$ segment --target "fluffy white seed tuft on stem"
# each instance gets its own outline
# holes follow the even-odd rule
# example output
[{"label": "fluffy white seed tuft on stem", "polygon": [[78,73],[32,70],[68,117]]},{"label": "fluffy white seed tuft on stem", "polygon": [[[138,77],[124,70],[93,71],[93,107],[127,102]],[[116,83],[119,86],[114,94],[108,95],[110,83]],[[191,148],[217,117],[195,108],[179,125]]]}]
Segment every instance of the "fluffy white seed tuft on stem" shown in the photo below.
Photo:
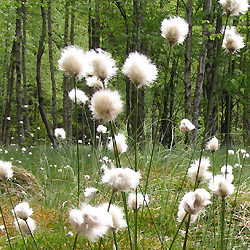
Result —
[{"label": "fluffy white seed tuft on stem", "polygon": [[[145,199],[143,195],[144,194],[138,193],[137,194],[137,202],[136,201],[136,194],[134,193],[130,193],[128,196],[128,207],[134,210],[135,212],[136,208],[138,211],[143,205],[143,204],[145,205],[149,203],[149,199],[147,194],[145,195]],[[136,207],[136,202],[137,204],[137,205]]]},{"label": "fluffy white seed tuft on stem", "polygon": [[[20,231],[21,229],[21,231],[24,236],[29,235],[31,235],[36,228],[36,224],[34,219],[33,221],[33,219],[29,217],[26,221],[25,223],[25,220],[21,219],[18,218],[18,222],[16,219],[14,222],[15,228]],[[27,225],[26,223],[27,221]],[[19,223],[19,227],[18,225]]]},{"label": "fluffy white seed tuft on stem", "polygon": [[3,180],[7,180],[12,178],[13,176],[12,164],[11,162],[7,162],[3,161],[0,160],[0,178]]},{"label": "fluffy white seed tuft on stem", "polygon": [[181,122],[180,127],[179,127],[181,132],[187,133],[191,132],[194,128],[195,130],[195,126],[187,119],[182,119]]},{"label": "fluffy white seed tuft on stem", "polygon": [[218,150],[219,146],[219,142],[217,138],[215,137],[214,137],[207,143],[206,148],[212,152],[213,153]]},{"label": "fluffy white seed tuft on stem", "polygon": [[96,91],[92,97],[91,102],[90,108],[93,114],[94,118],[99,119],[101,119],[106,122],[114,120],[121,112],[123,103],[119,94],[117,91],[112,91],[108,89],[103,89],[103,90]]},{"label": "fluffy white seed tuft on stem", "polygon": [[164,19],[161,24],[161,34],[169,43],[171,48],[177,44],[182,44],[185,39],[188,33],[189,29],[189,27],[187,21],[180,17],[175,17],[168,19]]},{"label": "fluffy white seed tuft on stem", "polygon": [[57,128],[54,130],[54,134],[56,138],[64,140],[66,137],[66,133],[64,129],[62,128]]},{"label": "fluffy white seed tuft on stem", "polygon": [[[116,136],[115,134],[115,140],[117,148],[118,153],[121,154],[125,152],[126,152],[128,146],[127,146],[126,142],[126,138],[124,134],[120,133],[119,132]],[[114,149],[113,140],[111,137],[110,140],[107,146],[108,146],[108,149],[114,153]]]},{"label": "fluffy white seed tuft on stem", "polygon": [[219,0],[219,2],[222,6],[227,14],[228,15],[239,15],[240,13],[245,14],[243,13],[247,12],[249,6],[248,1],[249,0]]},{"label": "fluffy white seed tuft on stem", "polygon": [[15,206],[14,211],[17,217],[21,219],[26,220],[33,214],[33,211],[31,207],[30,209],[28,202],[22,202]]},{"label": "fluffy white seed tuft on stem", "polygon": [[231,183],[233,178],[230,177],[230,174],[226,174],[228,175],[217,175],[212,179],[210,181],[209,185],[209,189],[219,196],[224,197],[225,197],[232,194],[234,191],[234,185]]},{"label": "fluffy white seed tuft on stem", "polygon": [[107,131],[107,127],[103,126],[104,125],[99,125],[97,128],[97,132],[103,134],[105,134]]},{"label": "fluffy white seed tuft on stem", "polygon": [[83,105],[88,101],[88,97],[86,95],[84,91],[77,89],[74,88],[70,91],[69,91],[68,95],[72,102],[82,105]]},{"label": "fluffy white seed tuft on stem", "polygon": [[[97,77],[94,76],[86,78],[86,84],[90,87],[94,87],[92,88],[98,89],[103,88],[103,84]],[[107,84],[106,82],[105,86]]]},{"label": "fluffy white seed tuft on stem", "polygon": [[130,53],[123,66],[122,71],[139,89],[142,85],[148,85],[148,86],[157,79],[157,75],[158,73],[157,69],[155,65],[151,63],[151,60],[149,59],[144,55],[137,52],[132,52],[134,53]]}]

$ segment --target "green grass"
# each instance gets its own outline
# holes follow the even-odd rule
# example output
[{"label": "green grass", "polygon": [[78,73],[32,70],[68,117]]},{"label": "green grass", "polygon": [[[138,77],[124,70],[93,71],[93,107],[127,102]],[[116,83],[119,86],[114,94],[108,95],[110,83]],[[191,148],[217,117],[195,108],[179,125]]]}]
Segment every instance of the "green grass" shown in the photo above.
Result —
[{"label": "green grass", "polygon": [[[76,147],[61,146],[57,150],[45,145],[30,147],[23,151],[17,146],[13,145],[0,151],[0,160],[10,161],[16,166],[23,168],[32,173],[40,183],[43,191],[40,196],[28,194],[18,198],[13,195],[13,199],[15,204],[24,200],[29,201],[34,211],[34,217],[38,228],[35,233],[35,238],[42,249],[72,249],[74,238],[66,235],[72,230],[68,222],[68,210],[77,205],[77,178]],[[157,148],[155,153],[149,182],[148,193],[150,201],[149,209],[145,207],[138,212],[140,249],[161,249],[161,242],[167,250],[179,225],[176,220],[179,202],[185,193],[193,189],[193,185],[188,178],[183,179],[192,159],[197,159],[199,155],[199,145],[193,156],[193,148],[178,144],[170,150],[162,147]],[[236,187],[240,184],[236,207],[233,208],[235,193],[227,199],[226,210],[227,226],[232,214],[232,228],[229,235],[228,244],[228,249],[249,249],[250,241],[250,227],[249,220],[250,198],[249,194],[250,188],[250,160],[246,157],[240,183],[238,183],[240,174],[240,167],[234,167],[234,183]],[[100,170],[102,164],[101,160],[105,155],[114,160],[113,155],[104,148],[93,152],[91,147],[80,145],[81,190],[92,186],[98,188],[100,192],[91,203],[93,205],[108,201],[111,194],[111,188],[100,183],[102,174]],[[220,241],[219,202],[216,197],[215,209],[215,221],[212,221],[212,205],[208,206],[205,211],[195,223],[191,224],[188,241],[188,249],[212,249],[215,241],[217,245]],[[24,249],[22,240],[18,233],[12,228],[13,216],[10,211],[11,209],[6,194],[1,193],[1,202],[14,249]],[[145,184],[146,174],[146,167],[150,154],[151,147],[147,144],[139,155],[138,168],[143,176],[141,184],[142,191]],[[117,233],[118,245],[120,249],[129,249],[129,244],[127,230],[123,229]],[[221,166],[225,164],[225,149],[221,147],[215,156],[215,173],[219,174]],[[98,242],[88,245],[87,239],[81,236],[77,243],[78,249],[98,249]],[[132,150],[127,152],[127,157],[124,153],[121,158],[121,166],[133,168],[133,154]],[[183,226],[174,245],[174,249],[182,249],[185,226]],[[229,155],[229,164],[233,165],[236,163],[243,164],[243,158],[236,155]],[[104,249],[111,249],[113,242],[111,233],[103,241]],[[0,244],[3,249],[9,249],[5,233],[1,232]],[[117,193],[114,198],[114,203],[123,206],[121,194]],[[31,237],[26,237],[28,249],[35,249]],[[129,211],[128,215],[133,235],[133,212]],[[214,224],[216,228],[216,240],[213,236]],[[204,156],[210,157],[210,152],[205,151]],[[82,203],[84,200],[83,191],[80,197]],[[200,187],[207,188],[207,184],[203,183]]]}]

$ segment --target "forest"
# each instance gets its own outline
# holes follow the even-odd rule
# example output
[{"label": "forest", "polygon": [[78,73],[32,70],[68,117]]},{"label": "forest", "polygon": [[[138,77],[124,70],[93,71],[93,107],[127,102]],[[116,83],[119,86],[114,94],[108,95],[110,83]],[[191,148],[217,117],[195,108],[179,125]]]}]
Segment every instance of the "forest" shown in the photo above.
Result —
[{"label": "forest", "polygon": [[0,5],[0,121],[0,223],[0,249],[134,249],[249,249],[250,228],[248,219],[250,215],[249,178],[250,114],[250,12],[247,0],[93,0],[78,1],[74,0],[1,0]]}]

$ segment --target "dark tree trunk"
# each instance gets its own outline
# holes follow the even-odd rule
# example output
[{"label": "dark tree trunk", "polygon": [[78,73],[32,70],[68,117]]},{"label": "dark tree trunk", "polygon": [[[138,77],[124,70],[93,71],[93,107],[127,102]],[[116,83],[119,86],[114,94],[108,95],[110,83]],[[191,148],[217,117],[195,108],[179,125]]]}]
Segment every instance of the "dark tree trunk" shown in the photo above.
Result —
[{"label": "dark tree trunk", "polygon": [[5,108],[2,125],[2,129],[1,140],[3,143],[3,144],[8,145],[10,144],[10,128],[11,122],[12,121],[7,118],[11,116],[13,97],[13,92],[15,77],[15,53],[16,47],[15,49],[16,44],[15,40],[13,43],[12,50],[10,58],[10,63],[8,69],[8,83],[6,99],[6,103]]},{"label": "dark tree trunk", "polygon": [[27,19],[26,6],[26,0],[22,3],[23,24],[23,28],[22,45],[22,68],[23,84],[23,88],[24,96],[23,94],[24,113],[24,126],[26,131],[30,131],[30,121],[29,116],[28,97],[28,93],[26,75],[26,23]]},{"label": "dark tree trunk", "polygon": [[42,23],[42,32],[40,38],[37,56],[37,76],[36,74],[37,88],[38,98],[39,106],[39,110],[43,121],[47,132],[47,134],[53,146],[55,146],[55,140],[52,132],[51,131],[50,125],[47,118],[44,105],[44,100],[42,91],[41,76],[41,64],[42,56],[44,52],[44,43],[46,36],[46,14],[43,5],[43,0],[42,3],[41,7]]},{"label": "dark tree trunk", "polygon": [[186,44],[185,63],[185,71],[184,75],[185,89],[185,117],[188,119],[190,119],[191,107],[191,64],[192,44],[192,10],[193,2],[192,0],[188,0],[187,3],[186,9],[187,17],[187,21],[189,25],[189,31],[188,35],[186,39]]},{"label": "dark tree trunk", "polygon": [[48,3],[48,39],[49,55],[50,71],[51,75],[52,91],[52,110],[53,126],[53,130],[57,127],[57,123],[56,104],[56,84],[54,74],[53,55],[52,35],[52,27],[51,8],[51,0],[49,0]]},{"label": "dark tree trunk", "polygon": [[203,7],[203,11],[205,14],[204,18],[205,22],[203,23],[202,42],[199,59],[199,64],[198,69],[197,78],[194,96],[193,103],[193,112],[192,121],[194,125],[196,128],[194,131],[194,141],[195,143],[197,139],[198,127],[198,120],[200,113],[201,93],[203,85],[204,77],[205,73],[205,69],[206,55],[209,37],[210,34],[208,30],[208,22],[206,21],[209,21],[211,17],[211,14],[212,0],[206,0],[204,3]]},{"label": "dark tree trunk", "polygon": [[[24,134],[23,121],[22,106],[21,87],[21,60],[20,45],[22,36],[21,31],[21,17],[22,11],[21,7],[17,7],[16,18],[16,66],[16,92],[17,112],[17,132],[18,142],[20,145],[24,144]],[[17,4],[19,4],[19,1],[17,1]]]}]

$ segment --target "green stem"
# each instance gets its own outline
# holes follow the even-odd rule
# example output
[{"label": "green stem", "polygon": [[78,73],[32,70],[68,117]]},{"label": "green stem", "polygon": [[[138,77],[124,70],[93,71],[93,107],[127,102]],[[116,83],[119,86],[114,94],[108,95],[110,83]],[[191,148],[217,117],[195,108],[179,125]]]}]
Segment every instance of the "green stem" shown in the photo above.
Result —
[{"label": "green stem", "polygon": [[26,220],[24,220],[28,229],[31,236],[33,240],[34,244],[36,248],[36,249],[40,249],[40,247],[38,246],[33,234],[31,231],[29,226],[27,222],[27,218]]},{"label": "green stem", "polygon": [[116,238],[116,234],[113,230],[113,235],[115,247],[115,250],[118,250],[117,239]]},{"label": "green stem", "polygon": [[221,213],[221,246],[220,250],[224,250],[225,248],[225,203],[226,205],[225,197],[222,197]]},{"label": "green stem", "polygon": [[4,216],[1,205],[0,206],[0,211],[2,216],[2,220],[4,225],[4,229],[5,228],[8,241],[9,245],[11,250],[13,249],[11,243],[8,231],[7,226],[5,221]]},{"label": "green stem", "polygon": [[[213,192],[212,197],[212,206],[213,210],[212,208],[213,212],[213,226],[214,242],[214,247],[216,247],[216,234],[215,219],[215,196]],[[213,181],[214,183],[215,169],[215,153],[212,153],[212,167]]]},{"label": "green stem", "polygon": [[187,244],[188,235],[190,223],[191,221],[191,214],[189,214],[188,218],[188,222],[186,224],[186,229],[185,238],[183,246],[183,250],[186,250]]},{"label": "green stem", "polygon": [[76,250],[77,238],[78,240],[78,234],[76,234],[73,247],[72,250]]},{"label": "green stem", "polygon": [[179,226],[174,236],[170,245],[169,250],[171,250],[179,233],[180,230],[183,224],[186,219],[186,217],[189,215],[186,213]]}]

